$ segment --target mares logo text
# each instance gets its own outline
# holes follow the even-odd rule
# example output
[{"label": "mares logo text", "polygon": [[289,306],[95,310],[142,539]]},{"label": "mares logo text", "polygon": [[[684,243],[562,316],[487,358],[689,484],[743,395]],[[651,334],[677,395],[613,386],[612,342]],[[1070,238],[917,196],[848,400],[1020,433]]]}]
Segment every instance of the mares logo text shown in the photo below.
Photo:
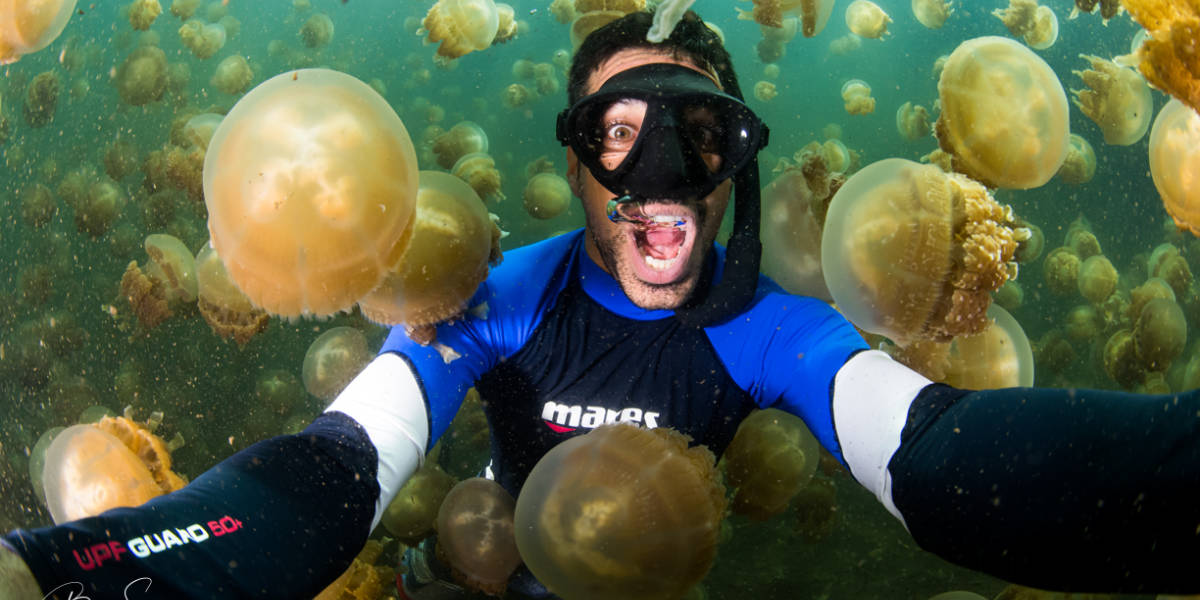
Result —
[{"label": "mares logo text", "polygon": [[551,429],[558,433],[565,433],[581,427],[591,429],[607,424],[623,422],[644,424],[648,429],[657,427],[660,413],[633,407],[616,410],[598,406],[586,406],[561,404],[548,400],[543,407],[542,418]]}]

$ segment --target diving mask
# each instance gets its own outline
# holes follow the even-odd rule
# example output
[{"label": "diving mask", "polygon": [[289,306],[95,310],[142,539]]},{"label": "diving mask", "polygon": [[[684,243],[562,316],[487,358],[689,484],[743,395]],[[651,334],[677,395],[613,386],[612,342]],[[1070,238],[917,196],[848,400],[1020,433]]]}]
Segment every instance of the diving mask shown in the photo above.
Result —
[{"label": "diving mask", "polygon": [[711,78],[693,69],[672,63],[652,63],[618,73],[605,82],[598,91],[583,98],[557,116],[557,139],[571,148],[597,181],[618,197],[610,205],[610,219],[615,217],[620,204],[635,201],[701,198],[711,193],[718,185],[751,163],[759,149],[766,145],[768,129],[743,101],[721,91]]}]

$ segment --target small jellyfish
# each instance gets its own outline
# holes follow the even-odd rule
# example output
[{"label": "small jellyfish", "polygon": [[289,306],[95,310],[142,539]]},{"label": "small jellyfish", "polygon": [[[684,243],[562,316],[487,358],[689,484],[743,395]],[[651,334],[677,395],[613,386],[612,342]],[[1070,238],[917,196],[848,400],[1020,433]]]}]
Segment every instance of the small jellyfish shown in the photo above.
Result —
[{"label": "small jellyfish", "polygon": [[1149,88],[1140,75],[1132,70],[1121,66],[1112,61],[1091,55],[1079,55],[1091,65],[1089,70],[1071,72],[1083,79],[1087,89],[1080,90],[1072,89],[1073,102],[1087,116],[1101,128],[1106,143],[1113,145],[1130,145],[1139,142],[1149,128],[1153,114],[1153,103]]},{"label": "small jellyfish", "polygon": [[867,115],[873,113],[875,109],[875,100],[871,95],[871,88],[866,82],[856,79],[852,79],[845,82],[842,87],[841,94],[846,112],[852,115]]},{"label": "small jellyfish", "polygon": [[415,219],[408,249],[401,259],[399,268],[388,275],[378,287],[358,302],[365,316],[375,322],[389,325],[404,324],[413,327],[435,324],[461,313],[489,271],[489,260],[499,252],[493,243],[499,241],[493,230],[494,226],[482,201],[472,188],[455,176],[437,171],[421,171]]},{"label": "small jellyfish", "polygon": [[22,55],[33,53],[51,44],[61,34],[75,10],[76,0],[45,0],[36,2],[7,2],[0,16],[0,66],[17,61]]},{"label": "small jellyfish", "polygon": [[103,160],[105,173],[115,181],[120,181],[138,169],[140,162],[137,149],[133,143],[124,138],[118,138],[107,147],[104,153]]},{"label": "small jellyfish", "polygon": [[828,171],[834,173],[843,173],[850,169],[855,160],[851,152],[840,139],[829,139],[821,144],[819,153],[826,166]]},{"label": "small jellyfish", "polygon": [[748,12],[738,8],[738,19],[745,20],[752,20],[762,25],[772,27],[781,27],[786,14],[793,13],[801,19],[800,28],[803,37],[813,37],[821,32],[826,25],[832,13],[834,5],[834,0],[755,0],[753,10]]},{"label": "small jellyfish", "polygon": [[172,14],[182,20],[186,20],[192,18],[199,8],[201,4],[201,0],[173,0],[170,10]]},{"label": "small jellyfish", "polygon": [[818,297],[828,301],[832,299],[826,286],[821,267],[821,239],[824,214],[829,198],[815,198],[802,168],[791,167],[786,169],[764,188],[762,194],[762,218],[761,233],[763,248],[762,271],[791,293]]},{"label": "small jellyfish", "polygon": [[1089,182],[1095,175],[1097,165],[1095,153],[1091,145],[1082,137],[1076,134],[1070,134],[1069,149],[1066,159],[1056,175],[1063,182],[1076,185]]},{"label": "small jellyfish", "polygon": [[1063,296],[1069,295],[1078,289],[1077,284],[1079,271],[1083,260],[1072,250],[1066,247],[1059,247],[1050,251],[1045,257],[1043,267],[1044,278],[1048,288],[1054,293]]},{"label": "small jellyfish", "polygon": [[524,85],[520,83],[512,83],[503,90],[501,97],[501,101],[504,106],[511,109],[522,108],[537,98],[535,92]]},{"label": "small jellyfish", "polygon": [[935,132],[942,150],[951,155],[954,169],[990,187],[1025,189],[1041,186],[1055,174],[1066,157],[1069,137],[1068,105],[1062,85],[1048,64],[1026,47],[1010,39],[991,36],[964,41],[952,53],[939,78],[939,99],[942,111],[935,125]]},{"label": "small jellyfish", "polygon": [[981,332],[987,323],[985,312],[991,300],[990,293],[1015,276],[1013,258],[1018,242],[1030,234],[1016,225],[1011,208],[998,204],[983,186],[961,175],[944,173],[937,167],[899,159],[888,159],[871,164],[848,179],[833,198],[825,219],[821,252],[823,271],[833,300],[852,323],[869,332],[886,336],[902,346],[917,340],[947,341],[954,336]]},{"label": "small jellyfish", "polygon": [[124,102],[133,106],[140,106],[159,100],[166,89],[168,68],[166,55],[160,48],[152,46],[143,46],[134,50],[117,69],[114,83],[121,98]]},{"label": "small jellyfish", "polygon": [[515,521],[517,545],[528,569],[552,592],[582,600],[620,598],[632,600],[679,597],[706,576],[714,559],[725,508],[725,494],[711,452],[701,446],[688,448],[688,437],[668,429],[643,429],[630,424],[600,426],[589,433],[563,441],[542,457],[532,470],[517,501]]},{"label": "small jellyfish", "polygon": [[224,265],[210,244],[205,244],[195,258],[195,276],[199,311],[214,333],[225,339],[232,338],[242,347],[253,337],[264,330],[270,320],[265,311],[254,306],[250,301],[236,286],[230,278]]},{"label": "small jellyfish", "polygon": [[569,205],[572,195],[569,185],[564,178],[552,172],[545,172],[536,174],[530,178],[526,185],[523,196],[523,204],[527,213],[538,219],[551,219],[563,213]]},{"label": "small jellyfish", "polygon": [[781,71],[780,66],[773,64],[765,64],[763,70],[763,76],[769,80],[775,80],[779,78]]},{"label": "small jellyfish", "polygon": [[454,578],[468,588],[494,596],[503,596],[509,577],[522,561],[514,535],[515,500],[497,482],[480,477],[460,481],[446,496],[437,512],[437,555],[450,565]]},{"label": "small jellyfish", "polygon": [[75,208],[74,222],[77,230],[94,238],[98,238],[106,233],[119,215],[126,202],[126,197],[119,187],[106,178],[91,184],[81,202]]},{"label": "small jellyfish", "polygon": [[482,198],[489,201],[499,201],[504,199],[505,195],[501,192],[502,178],[501,173],[496,167],[494,158],[488,154],[481,152],[475,152],[460,157],[450,169],[451,173],[464,181]]},{"label": "small jellyfish", "polygon": [[187,142],[199,149],[206,150],[215,132],[224,116],[213,113],[202,113],[191,117],[186,122],[183,129],[183,135]]},{"label": "small jellyfish", "polygon": [[991,14],[1000,20],[1014,37],[1023,37],[1035,29],[1038,5],[1036,0],[1010,0],[1007,8],[993,10]]},{"label": "small jellyfish", "polygon": [[99,514],[112,508],[137,506],[152,498],[182,488],[186,482],[171,470],[170,451],[179,446],[179,441],[165,442],[151,432],[161,420],[161,412],[153,416],[145,425],[132,420],[127,417],[106,417],[98,423],[72,426],[55,436],[46,452],[43,480],[47,506],[55,522],[59,524]]},{"label": "small jellyfish", "polygon": [[405,127],[388,103],[366,84],[344,73],[321,69],[288,72],[269,79],[242,97],[217,128],[204,159],[203,191],[212,243],[239,289],[257,306],[280,316],[325,315],[348,309],[396,266],[407,245],[417,189],[416,153]]},{"label": "small jellyfish", "polygon": [[232,55],[222,60],[218,65],[210,82],[217,89],[229,95],[237,95],[243,93],[249,86],[253,79],[253,73],[247,60],[241,55]]},{"label": "small jellyfish", "polygon": [[486,153],[488,149],[488,138],[482,127],[471,121],[461,121],[434,139],[432,143],[432,151],[436,155],[438,165],[447,170],[451,169],[464,155],[474,153]]},{"label": "small jellyfish", "polygon": [[1158,298],[1147,302],[1136,320],[1132,334],[1135,353],[1142,367],[1149,371],[1165,371],[1174,359],[1182,353],[1187,341],[1187,325],[1182,308],[1173,300]]},{"label": "small jellyfish", "polygon": [[897,130],[903,138],[909,141],[917,141],[929,135],[931,130],[928,111],[922,105],[915,105],[907,101],[897,110],[896,119]]},{"label": "small jellyfish", "polygon": [[357,329],[342,326],[329,329],[316,338],[311,344],[305,354],[302,369],[302,378],[306,390],[315,397],[327,401],[332,401],[361,370],[370,362],[372,355],[368,349],[366,337]]},{"label": "small jellyfish", "polygon": [[496,3],[498,19],[498,24],[497,31],[492,43],[497,44],[505,43],[516,37],[519,29],[518,23],[515,18],[515,11],[512,6],[504,3]]},{"label": "small jellyfish", "polygon": [[162,12],[162,7],[159,0],[134,0],[128,7],[131,26],[136,30],[143,31],[148,30],[152,24]]},{"label": "small jellyfish", "polygon": [[859,49],[862,44],[862,38],[852,33],[849,33],[831,41],[829,45],[829,49],[832,54],[840,56],[846,55]]},{"label": "small jellyfish", "polygon": [[1190,230],[1195,235],[1200,235],[1200,145],[1200,114],[1176,99],[1172,99],[1160,111],[1154,122],[1149,139],[1149,165],[1153,181],[1161,197],[1165,208],[1178,228]]},{"label": "small jellyfish", "polygon": [[20,194],[21,212],[24,222],[32,228],[42,228],[51,222],[58,211],[58,206],[54,195],[48,187],[39,183],[24,186]]},{"label": "small jellyfish", "polygon": [[423,26],[428,32],[428,42],[433,43],[440,43],[436,54],[446,58],[458,58],[472,51],[485,49],[491,46],[499,28],[499,13],[494,0],[439,0],[428,12],[423,22]]},{"label": "small jellyfish", "polygon": [[1032,386],[1034,381],[1034,363],[1031,345],[1022,327],[1007,311],[994,304],[987,310],[988,324],[981,333],[956,338],[951,344],[946,375],[942,382],[961,389],[994,389]]},{"label": "small jellyfish", "polygon": [[741,422],[733,439],[723,453],[722,458],[727,484],[736,490],[731,507],[732,511],[759,521],[767,520],[785,511],[790,501],[813,476],[819,463],[820,447],[816,439],[799,417],[777,409],[755,410]]},{"label": "small jellyfish", "polygon": [[931,29],[937,29],[941,28],[949,17],[954,11],[953,6],[953,0],[912,0],[911,5],[912,11],[917,20],[925,27]]},{"label": "small jellyfish", "polygon": [[1032,48],[1039,50],[1049,49],[1057,40],[1059,32],[1059,26],[1056,14],[1047,6],[1038,6],[1035,15],[1033,28],[1023,36],[1023,40]]},{"label": "small jellyfish", "polygon": [[51,71],[46,71],[36,75],[28,85],[23,111],[25,122],[32,128],[39,128],[48,125],[53,119],[56,111],[58,98],[61,87],[57,76]]},{"label": "small jellyfish", "polygon": [[219,24],[210,24],[194,19],[184,23],[178,31],[181,42],[198,58],[203,60],[212,57],[224,46],[227,37],[224,27]]},{"label": "small jellyfish", "polygon": [[1118,274],[1115,268],[1106,256],[1098,254],[1089,257],[1081,263],[1078,273],[1078,290],[1081,296],[1094,304],[1099,304],[1105,301],[1116,289]]},{"label": "small jellyfish", "polygon": [[877,4],[868,0],[856,0],[847,7],[845,14],[846,23],[851,32],[861,37],[869,39],[879,39],[887,34],[887,25],[893,21]]},{"label": "small jellyfish", "polygon": [[163,283],[166,299],[170,302],[190,303],[196,301],[198,290],[195,260],[192,254],[180,239],[166,234],[152,234],[146,237],[144,245],[147,254],[151,259],[144,272]]},{"label": "small jellyfish", "polygon": [[314,49],[323,47],[329,44],[334,34],[334,25],[330,17],[322,13],[316,13],[309,17],[301,27],[298,33],[301,40],[306,47]]},{"label": "small jellyfish", "polygon": [[385,510],[380,522],[388,532],[406,544],[415,545],[434,531],[439,509],[446,496],[455,485],[455,480],[430,459],[408,479]]},{"label": "small jellyfish", "polygon": [[762,102],[768,102],[774,99],[778,94],[777,88],[775,84],[769,81],[761,80],[756,83],[754,87],[754,95],[756,99]]}]

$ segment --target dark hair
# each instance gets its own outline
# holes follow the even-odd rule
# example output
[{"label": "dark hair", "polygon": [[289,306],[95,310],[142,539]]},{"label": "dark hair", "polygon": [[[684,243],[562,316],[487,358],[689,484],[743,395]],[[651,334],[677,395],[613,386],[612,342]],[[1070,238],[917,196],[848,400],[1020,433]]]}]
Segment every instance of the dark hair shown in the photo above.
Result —
[{"label": "dark hair", "polygon": [[703,68],[710,69],[716,74],[724,91],[732,96],[743,99],[729,54],[723,46],[719,36],[703,22],[695,12],[688,10],[669,36],[661,43],[651,43],[645,38],[653,23],[653,13],[644,11],[633,12],[601,27],[586,37],[573,58],[567,85],[568,105],[572,105],[583,97],[588,78],[605,60],[620,51],[629,48],[649,48],[665,51],[675,58],[688,60]]}]

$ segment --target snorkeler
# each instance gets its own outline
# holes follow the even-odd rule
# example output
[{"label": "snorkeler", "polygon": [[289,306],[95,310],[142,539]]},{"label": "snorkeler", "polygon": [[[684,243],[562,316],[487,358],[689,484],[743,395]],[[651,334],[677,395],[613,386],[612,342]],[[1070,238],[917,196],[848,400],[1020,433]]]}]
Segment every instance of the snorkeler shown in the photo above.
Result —
[{"label": "snorkeler", "polygon": [[[437,341],[461,355],[448,363],[436,349],[414,343],[397,326],[379,354],[305,431],[260,442],[213,467],[183,489],[144,504],[53,527],[16,531],[5,536],[0,591],[28,596],[116,598],[132,581],[152,580],[151,596],[199,598],[304,598],[313,596],[349,566],[391,500],[453,418],[467,389],[474,384],[484,400],[492,435],[492,472],[514,497],[538,459],[559,442],[611,421],[677,429],[720,455],[742,419],[755,408],[776,407],[801,416],[820,442],[904,525],[923,548],[961,565],[1034,587],[1096,591],[1200,592],[1193,568],[1200,558],[1200,505],[1192,497],[1200,485],[1200,396],[1195,392],[1171,396],[1032,388],[968,391],[934,383],[867,345],[835,310],[820,300],[789,295],[759,274],[757,153],[768,141],[767,129],[744,103],[727,53],[716,35],[690,12],[661,45],[645,41],[652,16],[637,12],[597,30],[583,42],[570,69],[569,108],[559,117],[557,136],[568,148],[568,179],[587,216],[586,228],[513,251],[480,288],[472,304],[488,302],[491,311],[437,327]],[[418,555],[405,587],[413,599],[455,597],[433,557]],[[550,597],[526,571],[509,580],[510,598]],[[727,251],[713,243],[733,193],[735,230]]]}]

